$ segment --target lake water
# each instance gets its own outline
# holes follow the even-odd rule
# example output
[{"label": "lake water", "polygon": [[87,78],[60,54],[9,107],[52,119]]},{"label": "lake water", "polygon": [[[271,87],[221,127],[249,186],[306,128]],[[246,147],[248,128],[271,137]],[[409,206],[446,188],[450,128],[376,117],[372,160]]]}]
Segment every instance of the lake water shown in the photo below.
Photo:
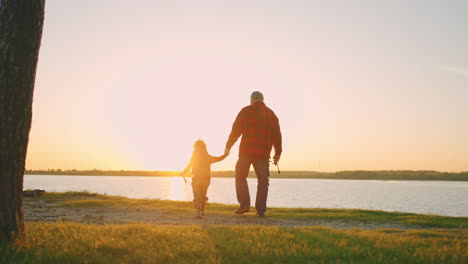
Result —
[{"label": "lake water", "polygon": [[[331,208],[341,208],[364,209],[407,212],[453,216],[468,216],[468,182],[426,181],[385,181],[363,180],[334,180],[312,179],[270,179],[270,188],[268,200],[268,206],[273,207]],[[56,192],[73,191],[81,191],[85,190],[103,194],[125,196],[131,198],[151,198],[169,200],[192,201],[191,178],[186,184],[181,177],[129,177],[97,176],[64,176],[24,175],[24,189],[43,189]],[[208,194],[210,202],[229,204],[237,204],[234,178],[212,178]],[[254,206],[257,181],[253,178],[248,180],[251,196],[252,204]]]}]

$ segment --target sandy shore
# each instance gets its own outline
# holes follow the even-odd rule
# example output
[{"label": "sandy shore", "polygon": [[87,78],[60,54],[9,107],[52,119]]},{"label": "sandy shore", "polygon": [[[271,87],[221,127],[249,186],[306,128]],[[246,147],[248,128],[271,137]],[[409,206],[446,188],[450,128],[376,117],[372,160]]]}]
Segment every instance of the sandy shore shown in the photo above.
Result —
[{"label": "sandy shore", "polygon": [[255,217],[255,212],[251,212],[243,215],[210,214],[209,205],[206,210],[206,216],[201,219],[195,218],[194,214],[185,212],[167,212],[155,207],[148,208],[148,207],[137,208],[133,207],[125,208],[90,208],[88,207],[76,208],[61,206],[58,202],[49,202],[44,199],[25,197],[23,206],[26,222],[33,222],[40,221],[44,222],[67,221],[77,222],[91,224],[115,224],[144,223],[160,225],[169,224],[184,225],[191,224],[214,225],[264,225],[289,227],[308,226],[323,226],[340,229],[351,229],[356,228],[368,230],[383,228],[410,229],[422,229],[422,227],[397,224],[393,223],[372,223],[364,221],[317,220],[317,219],[304,220],[290,219],[269,219],[268,216],[264,218]]}]

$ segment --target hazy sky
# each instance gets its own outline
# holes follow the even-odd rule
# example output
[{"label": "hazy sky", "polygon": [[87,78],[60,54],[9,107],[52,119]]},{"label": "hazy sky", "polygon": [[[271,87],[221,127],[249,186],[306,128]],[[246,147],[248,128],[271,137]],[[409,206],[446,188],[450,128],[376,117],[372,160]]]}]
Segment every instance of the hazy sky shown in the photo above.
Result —
[{"label": "hazy sky", "polygon": [[[179,1],[175,0],[159,1],[88,0],[74,1],[48,0],[35,92],[33,120],[27,163],[29,169],[61,168],[66,169],[126,169],[167,170],[182,169],[189,158],[194,140],[204,138],[212,155],[221,155],[232,124],[239,110],[248,104],[250,92],[258,89],[264,93],[266,102],[278,115],[282,127],[284,148],[281,169],[332,171],[340,170],[417,169],[452,171],[468,170],[468,1],[271,1]],[[237,142],[229,159],[214,165],[214,169],[234,169],[238,146]]]}]

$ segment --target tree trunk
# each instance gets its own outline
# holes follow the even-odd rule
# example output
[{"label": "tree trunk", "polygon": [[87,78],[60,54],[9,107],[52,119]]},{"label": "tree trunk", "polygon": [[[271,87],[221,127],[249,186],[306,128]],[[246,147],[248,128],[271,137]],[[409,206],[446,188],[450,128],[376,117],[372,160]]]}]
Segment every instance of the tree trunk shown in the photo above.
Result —
[{"label": "tree trunk", "polygon": [[45,0],[0,0],[0,242],[7,242],[24,238],[24,221],[22,209],[22,199],[23,178],[25,166],[25,161],[32,115],[32,103],[36,69],[42,33]]}]

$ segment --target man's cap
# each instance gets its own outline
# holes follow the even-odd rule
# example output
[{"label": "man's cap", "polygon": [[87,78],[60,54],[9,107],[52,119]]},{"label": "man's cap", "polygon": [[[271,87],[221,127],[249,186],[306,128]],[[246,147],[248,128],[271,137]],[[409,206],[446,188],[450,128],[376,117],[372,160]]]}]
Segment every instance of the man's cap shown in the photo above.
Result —
[{"label": "man's cap", "polygon": [[256,101],[263,101],[264,99],[264,98],[262,93],[258,91],[254,91],[251,95],[251,100]]}]

